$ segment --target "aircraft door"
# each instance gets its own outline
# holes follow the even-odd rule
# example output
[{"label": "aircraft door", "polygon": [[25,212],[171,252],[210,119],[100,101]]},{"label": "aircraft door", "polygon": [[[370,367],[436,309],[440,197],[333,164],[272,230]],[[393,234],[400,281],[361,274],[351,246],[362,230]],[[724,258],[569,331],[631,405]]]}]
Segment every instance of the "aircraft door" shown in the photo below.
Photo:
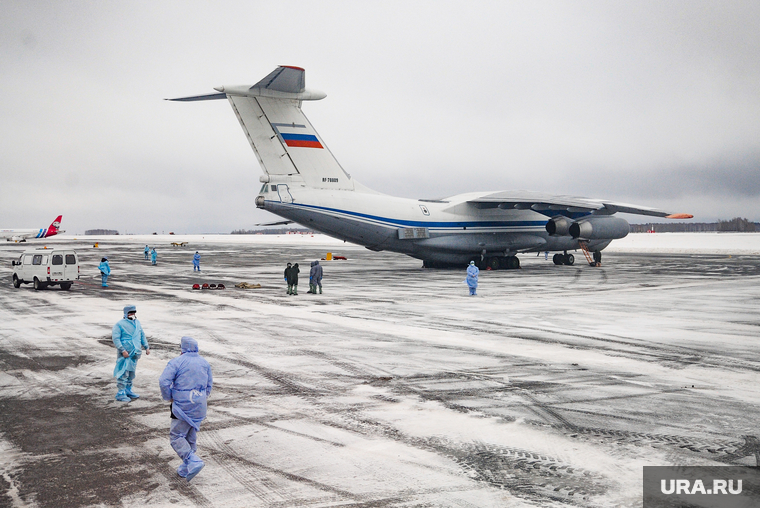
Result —
[{"label": "aircraft door", "polygon": [[281,203],[292,203],[293,201],[292,195],[290,193],[287,184],[277,184],[277,190]]}]

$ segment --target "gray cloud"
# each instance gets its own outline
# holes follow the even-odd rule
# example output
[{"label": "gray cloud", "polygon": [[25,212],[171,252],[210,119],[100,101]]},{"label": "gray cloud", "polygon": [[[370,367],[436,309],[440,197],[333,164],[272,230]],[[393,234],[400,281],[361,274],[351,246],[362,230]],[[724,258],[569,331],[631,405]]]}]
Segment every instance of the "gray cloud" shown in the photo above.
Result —
[{"label": "gray cloud", "polygon": [[755,2],[584,2],[571,4],[550,2],[367,2],[275,3],[225,2],[223,9],[204,2],[117,3],[75,2],[38,4],[5,1],[0,33],[0,118],[0,180],[3,190],[0,212],[3,227],[34,227],[63,212],[65,229],[77,231],[101,226],[130,231],[225,232],[269,219],[252,204],[261,171],[228,104],[222,102],[182,104],[164,102],[165,97],[211,92],[215,85],[253,83],[281,63],[307,68],[307,85],[328,92],[326,100],[304,104],[305,112],[345,168],[360,182],[383,192],[410,197],[432,197],[477,190],[530,189],[614,199],[669,209],[679,206],[705,221],[737,215],[760,221],[758,165],[760,150],[760,22],[760,6]]}]

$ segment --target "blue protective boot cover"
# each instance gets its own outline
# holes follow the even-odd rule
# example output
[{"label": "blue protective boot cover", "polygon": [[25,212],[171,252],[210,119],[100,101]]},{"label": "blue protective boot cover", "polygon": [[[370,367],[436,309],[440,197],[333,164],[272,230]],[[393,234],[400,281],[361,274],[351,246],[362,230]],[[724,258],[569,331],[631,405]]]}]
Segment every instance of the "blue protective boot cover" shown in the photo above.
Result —
[{"label": "blue protective boot cover", "polygon": [[188,482],[192,480],[203,468],[205,465],[203,461],[193,453],[188,459],[187,469],[188,473],[186,477]]},{"label": "blue protective boot cover", "polygon": [[122,390],[117,392],[115,399],[118,401],[126,402],[130,402],[132,400],[127,396],[126,391]]},{"label": "blue protective boot cover", "polygon": [[131,399],[136,399],[140,397],[140,396],[132,391],[132,386],[128,384],[125,390],[125,394]]},{"label": "blue protective boot cover", "polygon": [[183,462],[177,469],[177,473],[180,477],[185,478],[187,477],[188,473],[187,464]]}]

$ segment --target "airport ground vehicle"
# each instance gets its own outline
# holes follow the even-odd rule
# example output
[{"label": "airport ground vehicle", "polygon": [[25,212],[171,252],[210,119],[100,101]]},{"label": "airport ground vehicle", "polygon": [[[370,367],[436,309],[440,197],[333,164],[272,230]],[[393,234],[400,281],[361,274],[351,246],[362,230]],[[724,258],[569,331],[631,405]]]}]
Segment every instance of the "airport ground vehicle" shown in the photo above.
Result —
[{"label": "airport ground vehicle", "polygon": [[13,270],[13,284],[15,288],[19,288],[21,284],[32,283],[36,291],[49,286],[59,285],[64,290],[69,290],[73,282],[79,278],[80,270],[79,260],[75,251],[70,249],[37,249],[25,251],[18,259],[12,262]]}]

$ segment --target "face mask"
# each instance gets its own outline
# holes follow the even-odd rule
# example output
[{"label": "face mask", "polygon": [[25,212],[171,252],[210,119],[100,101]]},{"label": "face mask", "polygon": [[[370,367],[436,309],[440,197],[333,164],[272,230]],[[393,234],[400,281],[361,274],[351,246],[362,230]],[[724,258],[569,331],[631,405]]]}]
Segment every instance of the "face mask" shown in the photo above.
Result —
[{"label": "face mask", "polygon": [[134,314],[129,314],[127,317],[127,319],[131,320],[135,320],[136,319],[136,315]]}]

